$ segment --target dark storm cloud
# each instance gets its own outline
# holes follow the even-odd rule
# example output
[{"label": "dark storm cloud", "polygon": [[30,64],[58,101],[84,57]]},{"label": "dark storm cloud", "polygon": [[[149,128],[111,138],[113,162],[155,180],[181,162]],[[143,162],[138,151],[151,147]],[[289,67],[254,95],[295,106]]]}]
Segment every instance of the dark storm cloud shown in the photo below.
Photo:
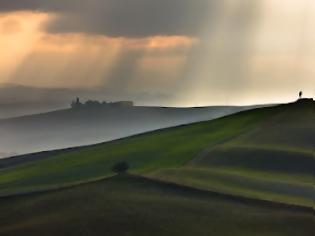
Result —
[{"label": "dark storm cloud", "polygon": [[216,4],[217,0],[123,0],[65,0],[61,1],[51,0],[41,1],[43,0],[0,0],[0,11],[29,10],[34,10],[58,13],[59,17],[46,26],[48,31],[57,33],[80,32],[92,34],[103,34],[111,36],[142,37],[157,35],[194,35],[199,33],[209,14],[216,11]]},{"label": "dark storm cloud", "polygon": [[40,1],[36,0],[1,0],[0,3],[0,12],[14,11],[25,10],[35,10],[39,9],[40,4],[39,6]]}]

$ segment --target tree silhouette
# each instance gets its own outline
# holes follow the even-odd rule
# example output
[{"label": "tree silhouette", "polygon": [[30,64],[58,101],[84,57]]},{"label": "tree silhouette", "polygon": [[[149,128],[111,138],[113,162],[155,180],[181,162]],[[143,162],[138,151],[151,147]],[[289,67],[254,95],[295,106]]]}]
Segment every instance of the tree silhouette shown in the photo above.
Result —
[{"label": "tree silhouette", "polygon": [[118,174],[126,173],[128,171],[129,167],[128,163],[124,162],[120,162],[116,164],[112,167],[112,171]]}]

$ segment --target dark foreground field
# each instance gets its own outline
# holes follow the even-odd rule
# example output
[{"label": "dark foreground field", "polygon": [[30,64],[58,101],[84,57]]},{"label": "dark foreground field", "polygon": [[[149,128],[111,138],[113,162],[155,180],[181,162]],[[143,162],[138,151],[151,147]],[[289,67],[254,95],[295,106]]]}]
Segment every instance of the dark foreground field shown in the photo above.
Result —
[{"label": "dark foreground field", "polygon": [[183,188],[126,175],[127,176],[118,176],[107,180],[75,187],[64,190],[0,199],[0,235],[11,236],[20,235],[35,236],[56,235],[61,236],[68,235],[138,235],[202,235],[261,236],[309,236],[314,235],[314,220],[312,214],[282,208],[262,206],[240,203],[188,188]]}]

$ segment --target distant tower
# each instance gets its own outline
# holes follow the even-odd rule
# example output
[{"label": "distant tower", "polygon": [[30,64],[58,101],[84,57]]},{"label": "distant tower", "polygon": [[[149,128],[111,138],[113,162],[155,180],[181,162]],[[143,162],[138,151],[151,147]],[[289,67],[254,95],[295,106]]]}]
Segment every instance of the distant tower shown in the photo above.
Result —
[{"label": "distant tower", "polygon": [[299,93],[299,99],[302,99],[303,93],[301,90]]}]

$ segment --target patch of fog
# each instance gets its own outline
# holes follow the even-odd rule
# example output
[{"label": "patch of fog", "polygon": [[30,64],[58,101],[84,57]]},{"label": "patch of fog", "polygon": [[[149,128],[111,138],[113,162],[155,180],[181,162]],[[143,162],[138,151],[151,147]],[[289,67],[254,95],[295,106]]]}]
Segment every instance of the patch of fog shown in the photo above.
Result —
[{"label": "patch of fog", "polygon": [[107,108],[95,109],[63,110],[55,112],[12,119],[0,120],[0,150],[6,150],[0,152],[0,158],[12,156],[17,153],[22,154],[86,145],[104,142],[158,129],[213,119],[251,108],[252,107],[218,107],[196,108],[175,108],[141,107],[131,107],[127,108]]},{"label": "patch of fog", "polygon": [[0,159],[3,158],[7,157],[14,156],[18,155],[18,153],[10,152],[8,152],[0,151]]},{"label": "patch of fog", "polygon": [[5,119],[30,115],[34,114],[45,113],[62,109],[64,109],[68,106],[65,104],[52,104],[48,105],[46,104],[42,105],[34,104],[0,104],[0,120]]}]

